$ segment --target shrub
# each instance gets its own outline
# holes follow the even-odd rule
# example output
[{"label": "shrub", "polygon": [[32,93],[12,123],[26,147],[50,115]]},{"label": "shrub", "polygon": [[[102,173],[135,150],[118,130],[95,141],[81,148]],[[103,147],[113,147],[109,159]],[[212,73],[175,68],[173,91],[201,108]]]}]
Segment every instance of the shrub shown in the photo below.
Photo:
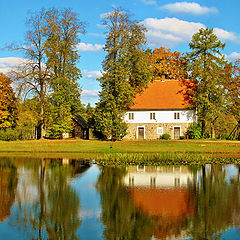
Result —
[{"label": "shrub", "polygon": [[184,136],[180,136],[180,140],[183,140],[187,138]]},{"label": "shrub", "polygon": [[6,128],[8,129],[3,130],[5,129],[1,129],[0,132],[0,140],[7,141],[14,141],[18,139],[18,138],[17,134],[15,130],[11,128]]},{"label": "shrub", "polygon": [[169,134],[163,134],[160,138],[160,139],[169,140],[171,138]]},{"label": "shrub", "polygon": [[200,139],[202,136],[202,129],[199,123],[194,123],[190,125],[188,129],[188,134],[190,139]]}]

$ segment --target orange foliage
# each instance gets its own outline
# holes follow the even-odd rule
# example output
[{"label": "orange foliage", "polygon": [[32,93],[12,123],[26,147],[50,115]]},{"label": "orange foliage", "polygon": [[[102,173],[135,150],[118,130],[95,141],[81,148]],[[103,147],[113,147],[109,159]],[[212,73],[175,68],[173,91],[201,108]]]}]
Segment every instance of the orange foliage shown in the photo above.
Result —
[{"label": "orange foliage", "polygon": [[11,80],[7,77],[4,74],[0,73],[0,129],[3,128],[7,128],[13,126],[15,122],[16,114],[16,99],[13,90],[11,86]]},{"label": "orange foliage", "polygon": [[163,47],[162,47],[155,49],[150,56],[150,61],[153,69],[153,73],[154,79],[165,78],[170,79],[174,79],[178,80],[180,79],[184,79],[186,74],[185,69],[186,62],[181,55],[181,53],[176,51],[171,53],[171,49],[167,49]]}]

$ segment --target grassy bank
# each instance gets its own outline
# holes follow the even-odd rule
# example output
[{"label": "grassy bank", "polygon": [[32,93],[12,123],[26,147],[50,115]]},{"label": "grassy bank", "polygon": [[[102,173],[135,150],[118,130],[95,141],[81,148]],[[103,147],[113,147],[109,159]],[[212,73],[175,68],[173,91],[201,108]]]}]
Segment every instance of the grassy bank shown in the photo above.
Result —
[{"label": "grassy bank", "polygon": [[112,142],[92,140],[82,140],[73,139],[69,140],[42,140],[24,141],[6,142],[0,141],[0,156],[9,155],[17,155],[52,156],[56,157],[65,156],[74,157],[83,156],[109,155],[118,153],[125,154],[135,153],[147,155],[145,154],[167,153],[179,153],[183,154],[189,153],[193,154],[214,155],[214,157],[230,157],[239,158],[240,154],[240,142],[234,141],[208,141],[204,140],[200,141],[190,140],[184,140],[176,141],[172,140],[168,141],[163,140],[153,141],[126,141]]}]

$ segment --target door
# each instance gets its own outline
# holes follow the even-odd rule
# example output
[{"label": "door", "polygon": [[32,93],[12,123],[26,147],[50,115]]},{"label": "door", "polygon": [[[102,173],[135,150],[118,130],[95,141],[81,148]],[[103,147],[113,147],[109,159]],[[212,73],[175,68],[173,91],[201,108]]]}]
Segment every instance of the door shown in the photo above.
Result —
[{"label": "door", "polygon": [[174,139],[180,139],[180,127],[174,127]]},{"label": "door", "polygon": [[144,127],[138,127],[138,140],[144,140]]}]

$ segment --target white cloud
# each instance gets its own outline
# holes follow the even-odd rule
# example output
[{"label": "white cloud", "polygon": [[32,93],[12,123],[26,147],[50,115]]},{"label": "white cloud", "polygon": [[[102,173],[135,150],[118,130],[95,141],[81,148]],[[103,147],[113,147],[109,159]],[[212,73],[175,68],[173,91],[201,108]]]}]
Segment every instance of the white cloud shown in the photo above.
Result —
[{"label": "white cloud", "polygon": [[239,58],[240,58],[240,53],[236,52],[232,52],[230,55],[226,55],[226,58],[230,61],[234,61]]},{"label": "white cloud", "polygon": [[193,34],[197,32],[200,28],[205,28],[204,24],[200,23],[190,22],[185,21],[175,18],[168,18],[160,19],[152,18],[148,18],[144,20],[144,23],[148,30],[147,35],[148,40],[149,44],[153,47],[158,47],[156,46],[164,45],[170,47],[179,44],[179,43],[188,42],[190,41]]},{"label": "white cloud", "polygon": [[8,57],[6,58],[0,58],[0,72],[1,72],[5,74],[10,71],[14,69],[18,65],[24,62],[25,60],[26,62],[26,59],[14,57]]},{"label": "white cloud", "polygon": [[89,97],[98,96],[98,95],[100,91],[101,90],[82,90],[81,95],[86,98],[87,97]]},{"label": "white cloud", "polygon": [[239,37],[233,32],[229,32],[219,28],[214,28],[214,33],[221,39],[226,40],[235,41],[235,42],[239,40]]},{"label": "white cloud", "polygon": [[100,71],[91,71],[83,70],[83,74],[88,78],[97,78],[102,77],[102,72]]},{"label": "white cloud", "polygon": [[87,104],[89,103],[92,105],[90,106],[95,106],[95,103],[99,101],[99,94],[100,90],[96,90],[98,89],[94,90],[82,90],[81,95],[81,99],[83,104]]},{"label": "white cloud", "polygon": [[113,13],[113,11],[109,11],[111,12],[108,12],[100,14],[100,18],[102,19],[107,17]]},{"label": "white cloud", "polygon": [[80,44],[77,44],[76,48],[80,51],[88,52],[92,52],[99,51],[103,49],[104,45],[98,44],[82,43],[78,43]]},{"label": "white cloud", "polygon": [[157,4],[156,0],[140,0],[146,5],[157,5]]},{"label": "white cloud", "polygon": [[[199,22],[190,22],[178,19],[179,18],[167,18],[169,17],[161,19],[153,18],[148,18],[144,20],[144,24],[148,30],[147,35],[148,42],[151,47],[158,47],[162,45],[168,47],[172,47],[178,44],[190,42],[193,34],[197,32],[201,28],[206,28],[206,26]],[[223,29],[218,28],[214,28],[214,33],[222,40],[234,41],[235,42],[240,42],[240,37],[235,33],[227,31]]]},{"label": "white cloud", "polygon": [[212,13],[216,13],[218,12],[217,8],[213,7],[211,7],[201,6],[200,4],[193,2],[178,2],[171,4],[167,4],[159,8],[160,9],[167,10],[173,13],[183,13],[196,15],[200,15]]}]

